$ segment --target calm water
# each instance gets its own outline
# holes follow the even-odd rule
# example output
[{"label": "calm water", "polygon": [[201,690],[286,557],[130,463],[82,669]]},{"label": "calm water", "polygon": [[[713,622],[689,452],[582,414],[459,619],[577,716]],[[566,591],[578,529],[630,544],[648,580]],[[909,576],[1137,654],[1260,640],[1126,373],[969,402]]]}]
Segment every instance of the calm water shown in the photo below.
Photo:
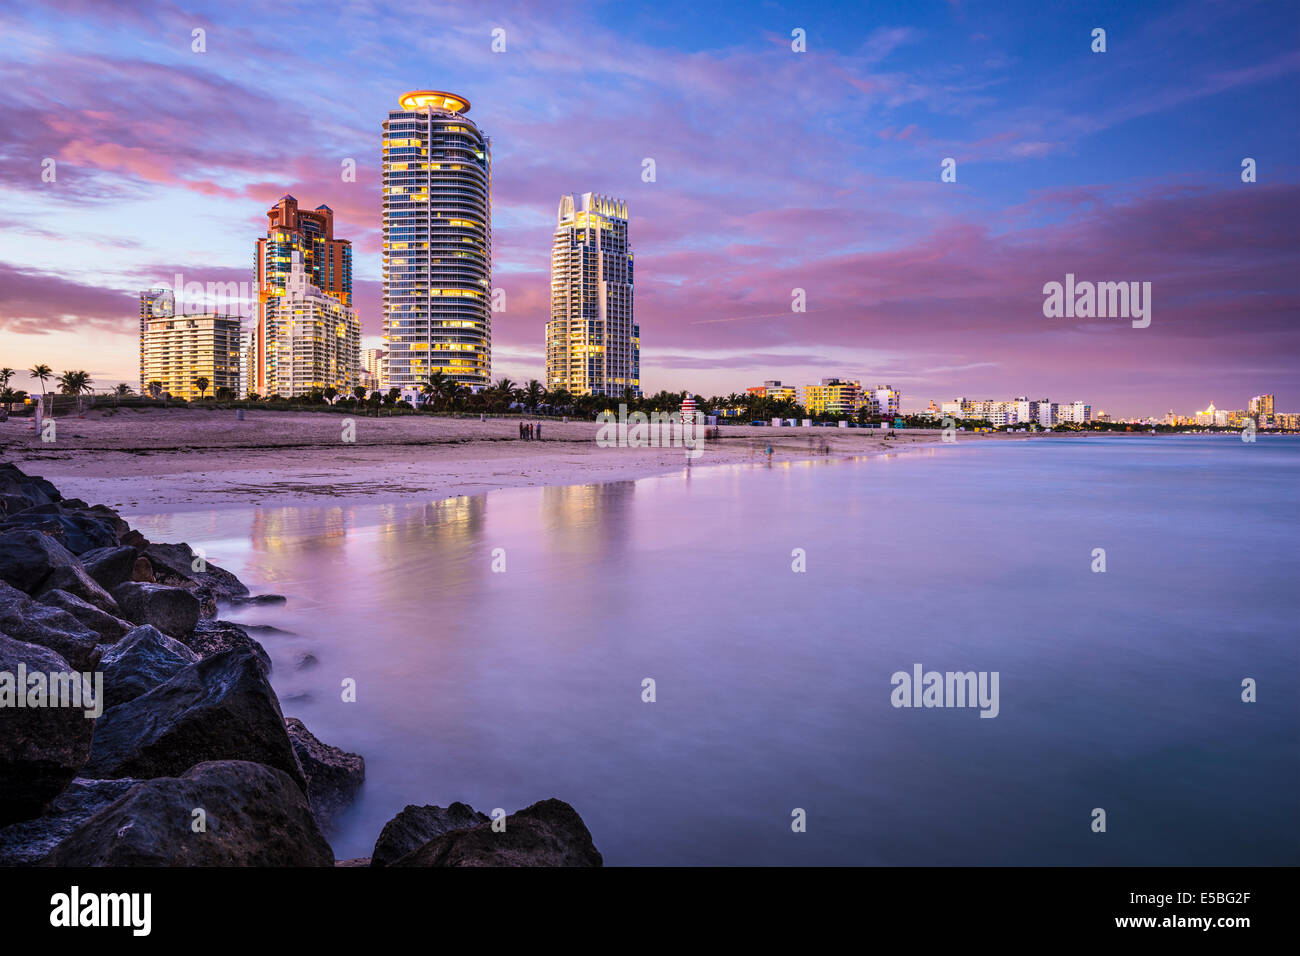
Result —
[{"label": "calm water", "polygon": [[[486,812],[557,795],[580,810],[608,864],[1294,864],[1300,861],[1299,539],[1296,533],[1300,440],[1142,437],[988,443],[872,460],[714,469],[638,482],[517,490],[419,504],[240,509],[132,518],[151,538],[189,541],[258,590],[288,594],[288,605],[224,615],[292,632],[257,634],[271,653],[282,706],[326,741],[365,755],[369,776],[358,802],[331,837],[338,857],[368,856],[382,824],[405,804],[465,801]],[[890,676],[918,662],[927,669],[1000,672],[1000,716],[982,720],[973,709],[893,709]],[[1242,678],[1258,681],[1258,703],[1240,702]],[[1107,810],[1107,833],[1090,832],[1092,808]],[[357,680],[358,702],[340,702],[340,681]],[[807,833],[790,832],[794,807],[808,811]],[[792,548],[807,551],[807,573],[792,573]],[[644,677],[657,681],[657,702],[641,702]],[[1107,573],[1089,570],[1097,547],[1106,549]],[[493,549],[505,549],[506,573],[492,573]]]}]

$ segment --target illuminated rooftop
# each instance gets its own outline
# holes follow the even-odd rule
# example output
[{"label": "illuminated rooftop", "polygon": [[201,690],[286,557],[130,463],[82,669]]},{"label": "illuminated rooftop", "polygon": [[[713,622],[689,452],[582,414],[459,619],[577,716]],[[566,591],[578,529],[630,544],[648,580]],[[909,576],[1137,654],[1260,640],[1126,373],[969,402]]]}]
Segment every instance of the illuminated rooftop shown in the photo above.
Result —
[{"label": "illuminated rooftop", "polygon": [[454,113],[467,113],[471,107],[469,101],[463,97],[442,91],[428,90],[415,90],[403,94],[398,101],[403,109],[411,110],[429,107],[439,110]]}]

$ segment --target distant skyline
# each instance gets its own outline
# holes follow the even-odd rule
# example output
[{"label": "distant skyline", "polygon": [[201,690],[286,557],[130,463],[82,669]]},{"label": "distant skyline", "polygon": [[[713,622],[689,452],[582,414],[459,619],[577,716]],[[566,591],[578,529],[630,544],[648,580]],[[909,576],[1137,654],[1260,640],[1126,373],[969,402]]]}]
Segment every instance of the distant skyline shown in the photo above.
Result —
[{"label": "distant skyline", "polygon": [[[263,5],[55,0],[0,12],[0,128],[0,365],[87,369],[100,387],[138,381],[138,292],[182,274],[200,282],[251,282],[251,243],[265,232],[265,211],[287,192],[329,205],[354,251],[354,300],[369,347],[380,335],[380,125],[402,91],[429,88],[463,92],[493,149],[493,285],[506,291],[507,311],[492,315],[493,377],[542,380],[556,196],[591,190],[627,199],[635,251],[643,388],[729,394],[771,378],[802,385],[835,375],[900,388],[907,411],[953,397],[1081,399],[1118,417],[1244,407],[1253,394],[1274,393],[1279,411],[1300,411],[1300,124],[1296,6],[1287,3],[907,4],[480,3]],[[1043,285],[1069,274],[1088,280],[1151,282],[1152,323],[1043,317]],[[943,158],[956,158],[957,182],[939,181]],[[1107,30],[1107,52],[1090,52],[1093,28]],[[1241,182],[1243,158],[1255,159],[1258,182]],[[807,53],[791,51],[792,30],[806,31]],[[793,289],[805,290],[807,312],[790,311]],[[193,30],[205,30],[206,53],[191,52]],[[56,160],[56,182],[41,181],[44,159]],[[339,175],[346,159],[356,161],[355,183]],[[642,181],[645,159],[654,159],[655,182]]]}]

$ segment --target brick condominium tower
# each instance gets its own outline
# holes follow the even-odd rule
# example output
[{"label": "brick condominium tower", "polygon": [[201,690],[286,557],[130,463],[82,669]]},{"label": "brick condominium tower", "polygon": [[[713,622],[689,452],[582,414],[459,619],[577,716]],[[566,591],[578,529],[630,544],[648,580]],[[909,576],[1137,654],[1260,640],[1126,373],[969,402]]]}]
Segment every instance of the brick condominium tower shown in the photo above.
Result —
[{"label": "brick condominium tower", "polygon": [[284,195],[267,213],[269,221],[267,235],[257,240],[255,269],[258,294],[257,316],[248,351],[247,389],[264,397],[275,393],[276,383],[283,380],[278,370],[276,310],[267,308],[268,302],[285,294],[295,252],[299,254],[307,282],[349,309],[352,304],[352,252],[350,240],[334,238],[333,210],[323,204],[311,211],[301,210],[294,196]]}]

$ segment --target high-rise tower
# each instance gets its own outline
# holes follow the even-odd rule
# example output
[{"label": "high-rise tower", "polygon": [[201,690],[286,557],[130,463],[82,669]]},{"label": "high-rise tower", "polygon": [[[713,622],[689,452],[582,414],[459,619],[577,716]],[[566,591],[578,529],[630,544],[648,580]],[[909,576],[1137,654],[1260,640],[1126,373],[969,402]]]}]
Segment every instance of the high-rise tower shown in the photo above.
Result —
[{"label": "high-rise tower", "polygon": [[628,219],[626,202],[586,192],[578,199],[570,194],[561,197],[552,249],[551,318],[546,327],[547,388],[553,390],[564,388],[574,395],[589,394],[620,398],[629,387],[635,397],[641,394],[639,371],[640,330],[634,321],[633,256],[628,243]]},{"label": "high-rise tower", "polygon": [[267,307],[269,302],[285,295],[295,253],[299,256],[308,283],[350,310],[352,303],[352,251],[350,240],[333,238],[333,211],[324,204],[311,211],[301,210],[294,196],[285,195],[267,213],[269,221],[267,235],[257,240],[255,269],[259,300],[256,321],[249,343],[247,390],[265,397],[276,393],[277,383],[284,380],[279,371],[280,357],[275,346],[281,339],[276,323],[279,310]]},{"label": "high-rise tower", "polygon": [[437,369],[451,380],[473,387],[488,385],[491,373],[491,142],[466,115],[471,105],[462,97],[439,91],[421,90],[405,93],[383,124],[382,182],[383,186],[383,333],[387,352],[388,386],[406,389],[420,386]]}]

